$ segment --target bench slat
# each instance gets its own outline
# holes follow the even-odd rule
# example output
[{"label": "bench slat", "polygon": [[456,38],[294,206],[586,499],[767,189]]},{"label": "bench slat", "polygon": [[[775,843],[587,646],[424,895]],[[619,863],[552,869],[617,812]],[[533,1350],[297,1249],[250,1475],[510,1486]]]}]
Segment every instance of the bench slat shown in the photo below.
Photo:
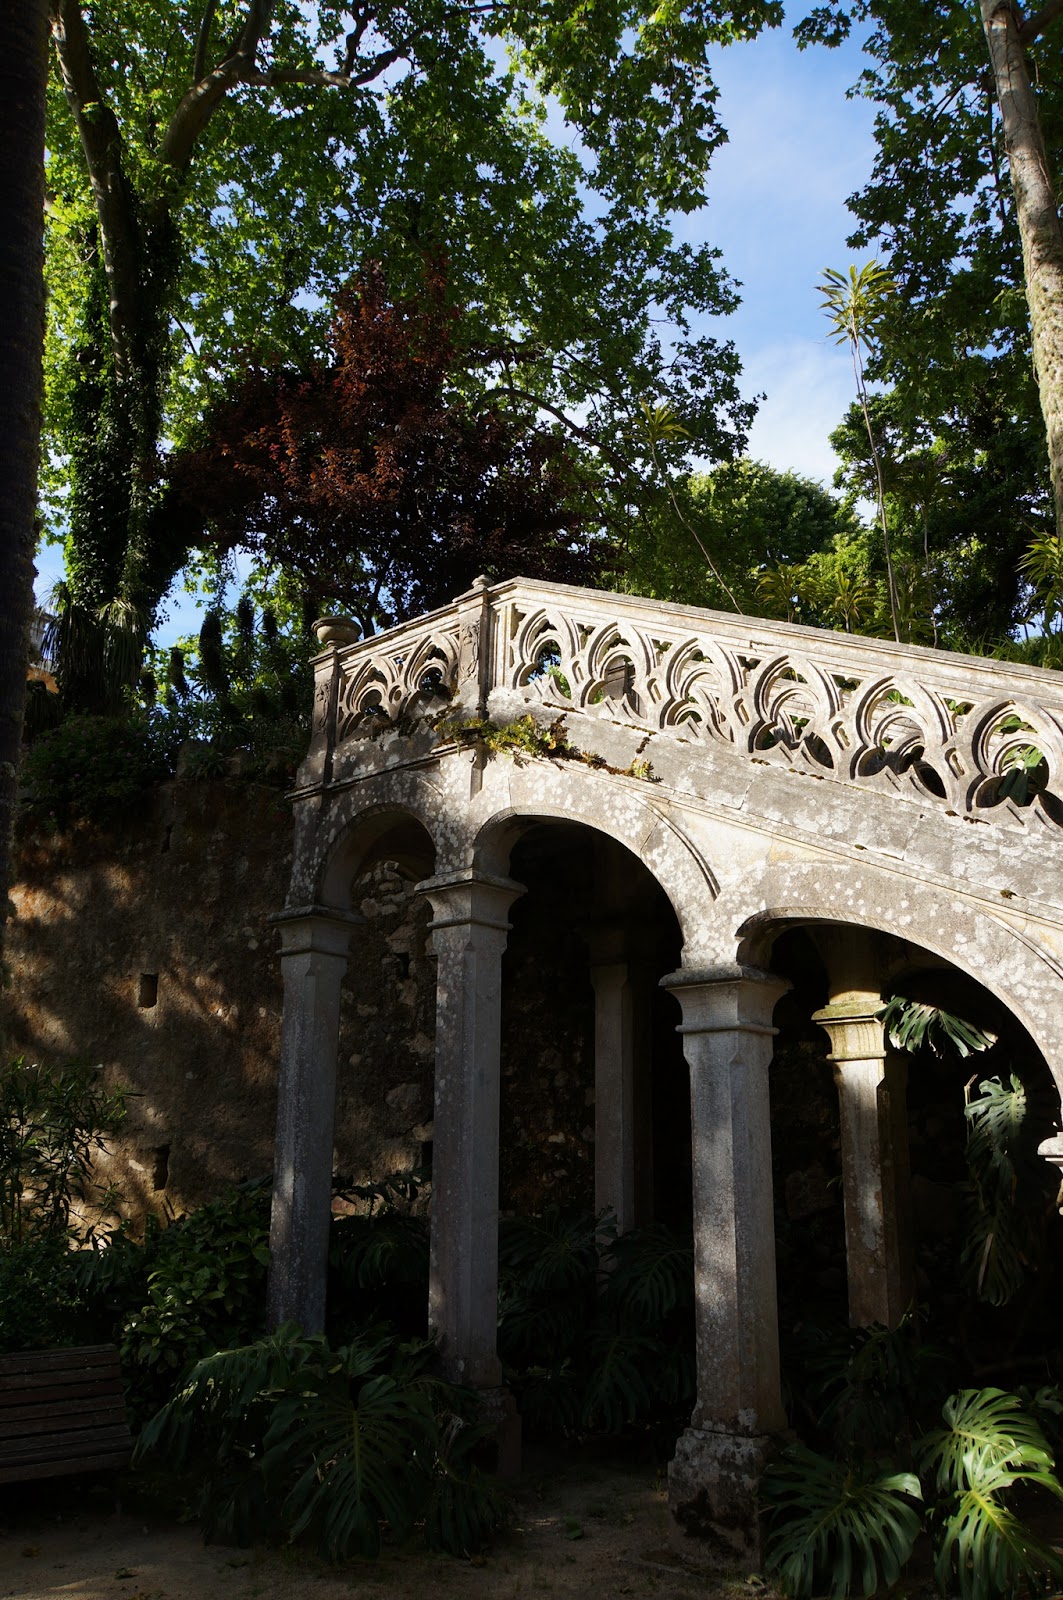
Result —
[{"label": "bench slat", "polygon": [[0,1483],[16,1483],[43,1478],[63,1476],[101,1471],[115,1471],[128,1461],[129,1450],[65,1461],[34,1464],[25,1464],[15,1468],[8,1468],[6,1464],[0,1464]]},{"label": "bench slat", "polygon": [[95,1346],[74,1347],[57,1350],[25,1352],[0,1356],[0,1379],[7,1375],[12,1375],[70,1369],[76,1370],[92,1366],[109,1365],[117,1361],[119,1353],[116,1346],[108,1344]]},{"label": "bench slat", "polygon": [[128,1461],[133,1446],[126,1419],[118,1349],[113,1344],[52,1351],[22,1352],[0,1358],[0,1482],[13,1482],[106,1469],[115,1471]]},{"label": "bench slat", "polygon": [[0,1440],[24,1437],[38,1437],[53,1432],[105,1424],[125,1425],[126,1419],[125,1405],[120,1401],[105,1403],[86,1401],[75,1407],[64,1407],[60,1413],[51,1408],[23,1408],[23,1415],[8,1419],[0,1416]]},{"label": "bench slat", "polygon": [[26,1384],[0,1392],[0,1417],[9,1414],[22,1404],[53,1403],[60,1405],[70,1403],[84,1396],[97,1396],[120,1395],[125,1391],[118,1375],[108,1376],[58,1385],[50,1379],[43,1384]]},{"label": "bench slat", "polygon": [[69,1453],[85,1450],[127,1446],[129,1441],[128,1429],[119,1422],[100,1426],[66,1431],[30,1438],[26,1437],[7,1444],[3,1454],[4,1465],[14,1465],[20,1460],[53,1460]]}]

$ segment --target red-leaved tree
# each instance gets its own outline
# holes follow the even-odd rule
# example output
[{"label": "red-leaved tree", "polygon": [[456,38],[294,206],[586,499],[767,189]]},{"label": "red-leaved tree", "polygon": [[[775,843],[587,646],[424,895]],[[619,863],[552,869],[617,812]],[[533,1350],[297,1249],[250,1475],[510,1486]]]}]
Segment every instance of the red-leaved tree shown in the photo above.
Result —
[{"label": "red-leaved tree", "polygon": [[560,434],[464,397],[458,387],[504,359],[504,352],[461,350],[456,337],[461,314],[447,303],[445,271],[437,263],[426,270],[424,293],[418,300],[391,301],[379,266],[368,264],[354,284],[340,294],[331,335],[332,362],[305,373],[256,365],[210,419],[204,444],[175,462],[170,474],[183,499],[204,517],[216,548],[248,550],[298,575],[315,605],[338,604],[354,613],[368,632],[445,603],[482,571],[495,577],[526,575],[579,584],[594,579],[599,555],[586,518],[589,487]]}]

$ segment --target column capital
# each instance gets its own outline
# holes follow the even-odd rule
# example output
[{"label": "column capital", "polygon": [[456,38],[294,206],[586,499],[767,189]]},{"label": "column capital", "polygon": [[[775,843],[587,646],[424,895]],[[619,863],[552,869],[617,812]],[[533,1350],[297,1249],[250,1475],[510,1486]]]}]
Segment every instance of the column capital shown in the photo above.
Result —
[{"label": "column capital", "polygon": [[433,932],[452,927],[474,925],[503,932],[509,931],[508,911],[515,900],[527,891],[525,886],[511,879],[485,873],[474,868],[464,868],[456,872],[432,877],[417,884],[416,892],[428,899],[434,916],[428,928]]},{"label": "column capital", "polygon": [[882,1062],[894,1054],[886,1039],[880,1013],[883,1002],[876,996],[851,996],[831,1003],[812,1014],[812,1018],[828,1035],[831,1045],[830,1058],[838,1067],[850,1062]]},{"label": "column capital", "polygon": [[737,963],[725,963],[716,966],[681,968],[660,979],[660,986],[674,993],[682,1008],[683,1020],[677,1031],[681,1034],[730,1032],[735,1031],[773,1035],[777,1032],[771,1021],[774,1005],[791,987],[789,980],[761,969]]},{"label": "column capital", "polygon": [[315,953],[346,957],[349,950],[350,939],[355,929],[365,924],[366,919],[358,912],[317,905],[289,907],[269,918],[269,923],[279,929],[282,956]]},{"label": "column capital", "polygon": [[[1063,1177],[1063,1134],[1056,1133],[1040,1143],[1037,1148],[1037,1152],[1046,1162],[1055,1166],[1059,1169],[1062,1181]],[[1057,1209],[1063,1214],[1063,1180],[1056,1198]]]}]

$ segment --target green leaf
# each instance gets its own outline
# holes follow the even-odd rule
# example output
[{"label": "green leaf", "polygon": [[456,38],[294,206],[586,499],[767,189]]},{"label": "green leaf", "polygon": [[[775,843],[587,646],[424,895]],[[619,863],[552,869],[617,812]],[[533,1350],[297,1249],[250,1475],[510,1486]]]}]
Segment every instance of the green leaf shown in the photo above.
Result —
[{"label": "green leaf", "polygon": [[920,1515],[913,1502],[923,1498],[918,1479],[911,1473],[880,1474],[872,1468],[862,1472],[821,1456],[801,1445],[793,1445],[769,1466],[761,1486],[770,1517],[767,1557],[768,1570],[777,1573],[787,1593],[799,1597],[827,1593],[835,1600],[845,1596],[870,1596],[881,1585],[894,1585],[910,1556],[920,1528]]}]

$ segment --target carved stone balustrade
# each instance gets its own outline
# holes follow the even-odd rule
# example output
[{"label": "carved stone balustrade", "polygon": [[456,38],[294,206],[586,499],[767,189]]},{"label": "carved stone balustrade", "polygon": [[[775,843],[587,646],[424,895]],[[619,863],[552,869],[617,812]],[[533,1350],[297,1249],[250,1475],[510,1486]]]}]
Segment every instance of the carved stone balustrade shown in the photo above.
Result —
[{"label": "carved stone balustrade", "polygon": [[1063,826],[1063,687],[1058,674],[1040,669],[631,597],[519,580],[490,585],[482,580],[450,606],[318,659],[314,738],[302,782],[321,781],[334,752],[350,739],[441,712],[449,700],[467,715],[486,714],[499,704],[510,717],[517,702],[558,715],[578,712],[695,746],[726,745],[753,761],[911,800],[928,810],[1022,828]]}]

